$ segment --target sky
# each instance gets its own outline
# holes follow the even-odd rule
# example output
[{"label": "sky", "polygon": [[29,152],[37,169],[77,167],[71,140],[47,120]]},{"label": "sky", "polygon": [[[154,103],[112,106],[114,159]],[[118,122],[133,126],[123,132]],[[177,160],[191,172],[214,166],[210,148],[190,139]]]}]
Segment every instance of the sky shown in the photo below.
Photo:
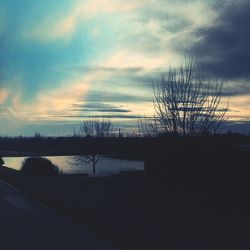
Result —
[{"label": "sky", "polygon": [[153,112],[153,100],[152,80],[156,79],[170,67],[177,67],[182,63],[185,54],[192,53],[202,69],[214,78],[224,79],[224,98],[230,97],[229,114],[230,129],[234,129],[249,133],[250,109],[250,2],[246,0],[231,1],[227,0],[65,0],[0,0],[0,135],[19,135],[32,136],[37,132],[48,136],[71,135],[83,120],[93,117],[101,118],[109,118],[116,128],[120,128],[124,131],[136,131],[139,116],[151,116]]}]

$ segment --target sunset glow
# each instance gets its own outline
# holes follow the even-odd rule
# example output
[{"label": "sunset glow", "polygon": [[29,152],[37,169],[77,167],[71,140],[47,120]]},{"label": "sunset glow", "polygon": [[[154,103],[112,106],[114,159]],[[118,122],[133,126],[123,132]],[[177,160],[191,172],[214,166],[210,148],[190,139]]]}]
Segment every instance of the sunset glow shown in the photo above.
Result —
[{"label": "sunset glow", "polygon": [[[230,14],[237,20],[238,16],[244,16],[245,11],[249,6],[242,1],[235,9],[233,4],[220,4],[216,1],[201,1],[197,0],[187,1],[149,0],[125,1],[117,0],[89,1],[78,0],[74,1],[61,0],[49,1],[16,1],[0,0],[1,70],[2,71],[0,94],[2,134],[22,134],[31,135],[38,130],[45,134],[51,135],[58,131],[58,135],[67,134],[86,117],[110,117],[125,131],[132,128],[136,129],[139,116],[153,116],[153,102],[152,80],[159,78],[161,72],[165,72],[170,66],[175,67],[181,64],[186,53],[192,52],[202,68],[214,77],[223,79],[226,96],[231,96],[230,103],[229,121],[241,121],[248,122],[250,117],[249,84],[249,78],[246,65],[239,69],[233,65],[232,59],[227,66],[227,61],[232,54],[237,58],[237,53],[243,49],[247,50],[249,45],[245,43],[246,48],[242,48],[237,52],[234,48],[238,43],[232,40],[229,52],[221,49],[219,54],[211,53],[212,46],[220,46],[223,40],[222,33],[217,34],[217,29],[227,30],[222,27],[231,26],[229,33],[238,32],[231,23]],[[80,103],[82,108],[74,109],[75,105]],[[103,108],[98,112],[97,106]],[[52,123],[53,130],[48,129]],[[244,58],[246,64],[250,63]]]}]

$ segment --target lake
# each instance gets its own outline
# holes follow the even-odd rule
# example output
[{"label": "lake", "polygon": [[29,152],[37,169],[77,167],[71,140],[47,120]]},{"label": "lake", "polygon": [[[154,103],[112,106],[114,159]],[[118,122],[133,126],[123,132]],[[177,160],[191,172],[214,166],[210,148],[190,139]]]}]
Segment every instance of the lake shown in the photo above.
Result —
[{"label": "lake", "polygon": [[[109,158],[110,157],[102,157],[96,165],[96,175],[108,175],[114,173],[118,173],[122,171],[144,170],[144,161],[139,161]],[[78,165],[74,164],[74,160],[73,156],[44,156],[47,158],[59,167],[61,173],[66,174],[74,174],[85,173],[92,174],[93,172],[92,167],[92,163]],[[22,162],[28,157],[3,157],[4,162],[7,167],[17,170],[21,170]]]}]

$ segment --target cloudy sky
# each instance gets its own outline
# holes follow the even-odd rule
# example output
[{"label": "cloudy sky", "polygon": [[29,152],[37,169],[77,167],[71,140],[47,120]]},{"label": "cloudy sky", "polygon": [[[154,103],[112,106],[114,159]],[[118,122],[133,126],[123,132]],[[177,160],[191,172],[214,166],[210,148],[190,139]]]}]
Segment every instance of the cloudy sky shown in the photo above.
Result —
[{"label": "cloudy sky", "polygon": [[223,0],[60,0],[0,0],[0,126],[2,135],[32,135],[37,131],[44,135],[66,135],[72,133],[73,128],[77,128],[82,120],[93,116],[100,117],[109,117],[116,126],[126,130],[135,128],[140,115],[153,115],[151,80],[156,78],[170,66],[178,66],[182,61],[185,53],[192,53],[202,68],[213,77],[224,78],[225,96],[230,96],[230,119],[236,127],[240,126],[247,132],[250,117],[250,3],[246,0],[229,1]]}]

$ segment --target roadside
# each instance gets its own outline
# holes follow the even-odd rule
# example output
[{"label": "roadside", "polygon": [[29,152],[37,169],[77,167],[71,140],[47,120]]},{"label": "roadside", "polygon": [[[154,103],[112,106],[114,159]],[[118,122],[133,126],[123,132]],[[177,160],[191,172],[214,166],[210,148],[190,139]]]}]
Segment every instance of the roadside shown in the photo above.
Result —
[{"label": "roadside", "polygon": [[151,179],[143,175],[132,174],[115,176],[103,178],[88,178],[80,176],[38,177],[25,175],[5,168],[0,168],[0,177],[26,193],[55,209],[93,232],[123,249],[135,250],[186,249],[248,249],[250,245],[249,234],[249,220],[228,203],[216,199],[208,200],[198,192],[190,193],[188,200],[183,201],[180,193],[170,189],[165,185],[157,180]]},{"label": "roadside", "polygon": [[54,250],[58,249],[63,250],[73,249],[102,250],[110,250],[115,249],[94,234],[74,223],[69,219],[48,208],[2,181],[0,181],[0,219],[1,223],[0,230],[0,248],[6,250],[34,250],[32,249],[41,250]]}]

